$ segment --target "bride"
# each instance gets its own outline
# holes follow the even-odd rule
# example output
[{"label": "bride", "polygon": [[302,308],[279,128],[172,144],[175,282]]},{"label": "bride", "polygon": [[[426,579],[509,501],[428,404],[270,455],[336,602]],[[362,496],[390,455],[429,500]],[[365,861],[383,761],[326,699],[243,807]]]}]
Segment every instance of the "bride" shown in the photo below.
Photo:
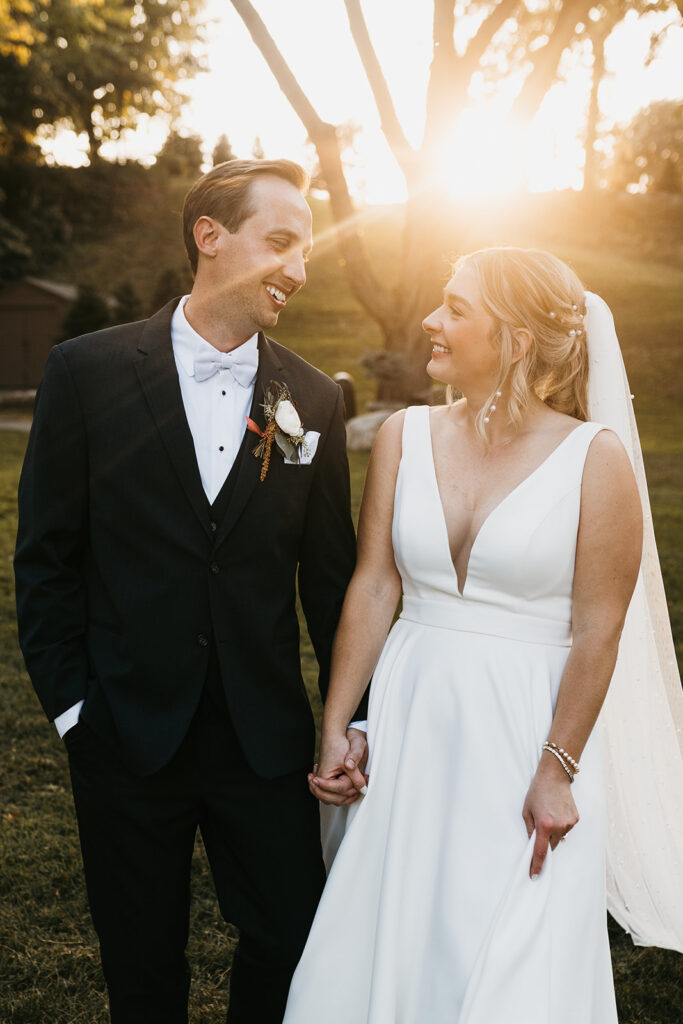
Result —
[{"label": "bride", "polygon": [[[284,1024],[617,1024],[606,924],[605,851],[606,814],[600,731],[593,728],[615,669],[620,637],[638,573],[643,532],[641,501],[629,456],[615,433],[589,418],[589,319],[603,315],[599,298],[586,295],[577,275],[552,255],[536,250],[490,249],[460,259],[439,306],[422,324],[433,342],[429,375],[461,391],[462,400],[440,408],[416,407],[394,415],[381,429],[371,457],[360,519],[358,561],[337,631],[330,688],[324,715],[320,765],[309,781],[313,793],[327,804],[346,805],[347,823],[312,930],[291,987]],[[349,764],[348,723],[371,674],[367,766]],[[389,632],[401,596],[402,614]]]}]

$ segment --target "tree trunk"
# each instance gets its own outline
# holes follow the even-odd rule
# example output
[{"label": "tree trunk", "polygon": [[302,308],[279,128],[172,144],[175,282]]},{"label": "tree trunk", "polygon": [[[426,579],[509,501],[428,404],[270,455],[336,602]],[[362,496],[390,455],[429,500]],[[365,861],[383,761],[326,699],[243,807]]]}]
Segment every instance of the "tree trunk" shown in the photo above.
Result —
[{"label": "tree trunk", "polygon": [[93,123],[90,117],[88,117],[85,123],[89,141],[89,161],[91,166],[95,166],[100,160],[99,147],[102,141],[95,136]]},{"label": "tree trunk", "polygon": [[432,347],[421,325],[424,318],[440,304],[442,288],[450,272],[450,258],[459,248],[457,217],[452,203],[447,196],[432,188],[428,191],[418,191],[409,196],[405,207],[401,265],[394,293],[393,315],[382,327],[386,351],[403,354],[404,372],[400,379],[380,382],[379,397],[383,399],[400,400],[417,403],[427,400],[434,381],[425,372]]},{"label": "tree trunk", "polygon": [[597,139],[597,125],[599,117],[599,88],[605,73],[605,43],[608,32],[602,31],[592,38],[594,61],[592,73],[592,84],[586,125],[585,158],[583,186],[583,192],[594,192],[599,188],[599,159],[594,147]]},{"label": "tree trunk", "polygon": [[431,346],[419,320],[412,323],[398,320],[383,331],[384,348],[387,353],[399,355],[403,372],[392,379],[378,378],[378,400],[403,402],[407,404],[421,404],[428,401],[433,380],[426,374],[426,366],[429,361]]}]

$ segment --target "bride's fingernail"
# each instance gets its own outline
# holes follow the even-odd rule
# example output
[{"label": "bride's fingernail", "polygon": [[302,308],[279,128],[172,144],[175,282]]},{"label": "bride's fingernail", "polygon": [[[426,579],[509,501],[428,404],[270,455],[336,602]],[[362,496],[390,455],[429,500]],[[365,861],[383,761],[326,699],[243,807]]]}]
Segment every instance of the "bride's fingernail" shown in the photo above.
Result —
[{"label": "bride's fingernail", "polygon": [[368,791],[368,790],[367,786],[363,786],[359,791],[362,795],[366,795]]},{"label": "bride's fingernail", "polygon": [[349,759],[346,762],[346,767],[351,768],[351,769],[355,768],[355,763],[353,760]]}]

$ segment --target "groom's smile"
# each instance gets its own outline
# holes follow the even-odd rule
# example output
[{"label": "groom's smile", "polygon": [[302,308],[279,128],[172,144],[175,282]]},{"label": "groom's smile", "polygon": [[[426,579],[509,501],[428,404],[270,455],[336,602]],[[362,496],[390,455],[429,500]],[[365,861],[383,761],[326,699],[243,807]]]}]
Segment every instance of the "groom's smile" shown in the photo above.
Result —
[{"label": "groom's smile", "polygon": [[268,293],[274,301],[276,308],[283,309],[290,294],[295,293],[290,289],[289,293],[288,293],[272,284],[267,283],[265,287]]}]

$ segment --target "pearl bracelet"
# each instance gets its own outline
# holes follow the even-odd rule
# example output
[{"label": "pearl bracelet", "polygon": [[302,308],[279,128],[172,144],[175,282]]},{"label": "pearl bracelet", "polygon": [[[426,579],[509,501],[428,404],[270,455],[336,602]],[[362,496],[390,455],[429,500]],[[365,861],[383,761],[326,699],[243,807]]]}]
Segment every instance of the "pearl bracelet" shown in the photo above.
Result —
[{"label": "pearl bracelet", "polygon": [[561,747],[552,741],[546,740],[547,744],[562,756],[572,770],[574,774],[578,774],[580,770],[579,763],[575,760]]},{"label": "pearl bracelet", "polygon": [[544,743],[542,749],[552,754],[557,759],[568,776],[571,784],[574,780],[574,774],[561,756],[558,751],[554,750],[548,743]]}]

